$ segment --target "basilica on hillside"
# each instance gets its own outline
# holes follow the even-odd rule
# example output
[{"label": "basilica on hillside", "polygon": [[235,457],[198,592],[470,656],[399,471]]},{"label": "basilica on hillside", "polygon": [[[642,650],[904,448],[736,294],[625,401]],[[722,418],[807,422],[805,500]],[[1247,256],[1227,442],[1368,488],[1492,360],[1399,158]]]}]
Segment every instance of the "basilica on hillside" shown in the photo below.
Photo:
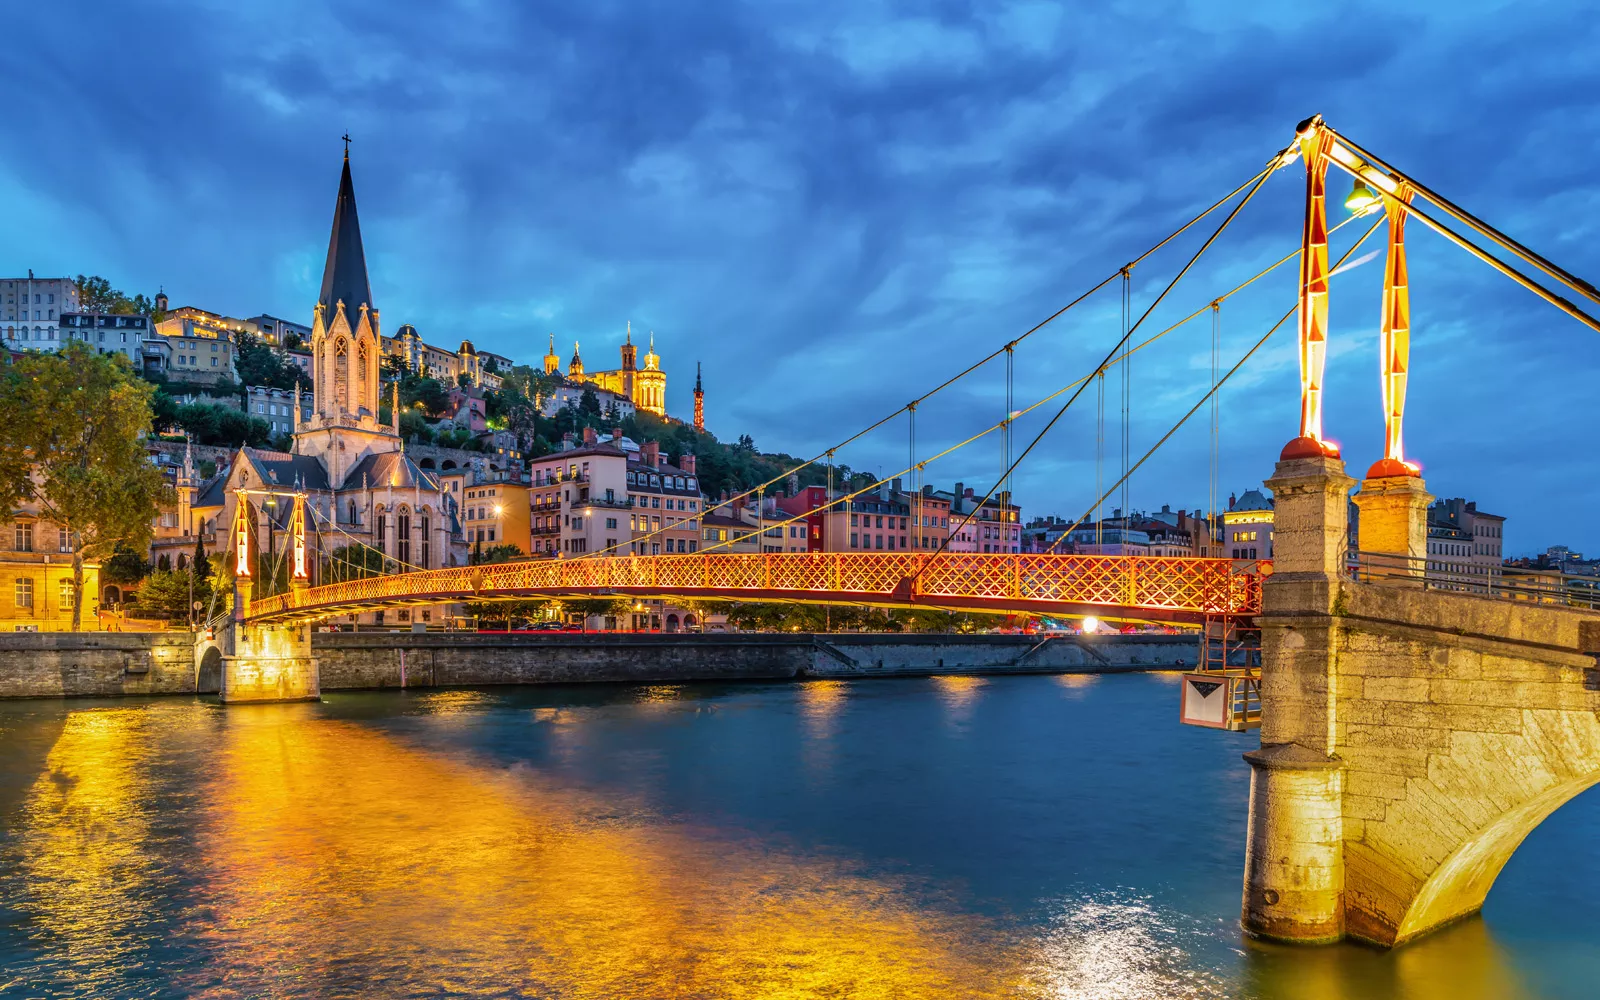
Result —
[{"label": "basilica on hillside", "polygon": [[630,401],[636,410],[650,413],[665,418],[666,376],[660,367],[660,357],[656,354],[652,333],[642,369],[637,363],[636,346],[631,343],[631,322],[621,349],[620,367],[614,370],[586,371],[577,342],[567,372],[560,371],[560,357],[556,354],[553,336],[547,354],[543,359],[543,369],[546,374],[563,374],[570,382],[590,385]]},{"label": "basilica on hillside", "polygon": [[[302,420],[297,398],[291,453],[241,447],[225,474],[201,489],[192,488],[192,471],[179,480],[180,523],[201,522],[223,539],[232,520],[238,490],[306,492],[309,534],[324,555],[359,543],[381,552],[390,568],[421,569],[465,564],[468,549],[452,497],[433,474],[422,469],[405,454],[396,412],[389,423],[380,423],[382,334],[379,313],[370,290],[347,149],[343,165],[320,295],[314,307],[311,340],[313,397],[310,418]],[[264,496],[254,502],[262,551],[275,528],[281,531],[290,505]]]}]

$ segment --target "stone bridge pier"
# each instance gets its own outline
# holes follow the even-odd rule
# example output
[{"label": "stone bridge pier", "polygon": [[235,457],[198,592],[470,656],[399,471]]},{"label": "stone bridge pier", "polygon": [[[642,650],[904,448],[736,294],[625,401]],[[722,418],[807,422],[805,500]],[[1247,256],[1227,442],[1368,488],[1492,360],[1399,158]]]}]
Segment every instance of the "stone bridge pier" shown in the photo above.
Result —
[{"label": "stone bridge pier", "polygon": [[310,626],[306,625],[274,624],[249,624],[242,615],[250,599],[249,582],[240,582],[233,619],[211,637],[201,636],[196,649],[196,679],[211,675],[212,670],[220,673],[219,697],[224,704],[320,700],[319,661],[312,655]]},{"label": "stone bridge pier", "polygon": [[[1478,911],[1500,870],[1528,833],[1553,811],[1600,779],[1600,613],[1422,588],[1421,578],[1360,582],[1346,578],[1347,497],[1353,482],[1337,458],[1313,457],[1281,461],[1268,485],[1275,493],[1274,574],[1264,585],[1261,749],[1245,755],[1253,768],[1241,923],[1250,934],[1284,941],[1314,943],[1354,938],[1383,946],[1397,945]],[[1426,494],[1420,478],[1368,478],[1357,497],[1364,550],[1426,558]]]}]

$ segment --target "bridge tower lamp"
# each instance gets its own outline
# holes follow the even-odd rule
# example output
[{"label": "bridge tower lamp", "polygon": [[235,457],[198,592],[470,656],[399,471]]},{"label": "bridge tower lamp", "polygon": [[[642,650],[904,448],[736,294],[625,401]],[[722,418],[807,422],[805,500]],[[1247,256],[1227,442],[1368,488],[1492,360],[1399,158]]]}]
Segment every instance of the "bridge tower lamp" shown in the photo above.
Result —
[{"label": "bridge tower lamp", "polygon": [[291,554],[291,567],[290,582],[291,594],[297,603],[301,595],[309,584],[309,572],[307,563],[305,493],[295,493],[293,500],[293,505],[288,529],[290,538]]},{"label": "bridge tower lamp", "polygon": [[233,616],[236,621],[242,621],[248,610],[253,591],[253,570],[251,556],[251,539],[253,534],[248,493],[237,490],[234,516],[230,530],[230,549],[234,555],[235,590]]}]

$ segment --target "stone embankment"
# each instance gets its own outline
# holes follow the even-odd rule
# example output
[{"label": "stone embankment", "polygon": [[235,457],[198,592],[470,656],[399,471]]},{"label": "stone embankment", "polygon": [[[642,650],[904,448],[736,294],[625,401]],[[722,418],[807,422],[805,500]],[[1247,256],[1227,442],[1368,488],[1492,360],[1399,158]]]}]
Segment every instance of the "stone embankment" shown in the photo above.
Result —
[{"label": "stone embankment", "polygon": [[[595,682],[665,682],[907,676],[965,673],[1093,673],[1193,667],[1198,643],[1192,635],[1097,635],[1091,636],[828,634],[506,634],[370,632],[313,634],[323,691],[400,687],[403,673],[408,687]],[[184,694],[215,689],[214,675],[197,672],[189,633],[27,633],[0,636],[0,698]]]}]

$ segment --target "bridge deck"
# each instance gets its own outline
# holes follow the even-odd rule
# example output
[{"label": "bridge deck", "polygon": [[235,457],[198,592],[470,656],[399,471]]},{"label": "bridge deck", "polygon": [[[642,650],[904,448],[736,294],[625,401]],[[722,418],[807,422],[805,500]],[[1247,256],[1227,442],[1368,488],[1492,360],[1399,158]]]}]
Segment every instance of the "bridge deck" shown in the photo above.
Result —
[{"label": "bridge deck", "polygon": [[423,571],[347,581],[254,600],[246,613],[250,621],[306,621],[393,606],[520,599],[615,597],[811,602],[974,611],[1091,614],[1117,618],[1198,623],[1213,614],[1254,615],[1261,605],[1259,564],[1207,558],[947,553],[938,557],[908,553],[845,553],[701,554],[545,559]]}]

